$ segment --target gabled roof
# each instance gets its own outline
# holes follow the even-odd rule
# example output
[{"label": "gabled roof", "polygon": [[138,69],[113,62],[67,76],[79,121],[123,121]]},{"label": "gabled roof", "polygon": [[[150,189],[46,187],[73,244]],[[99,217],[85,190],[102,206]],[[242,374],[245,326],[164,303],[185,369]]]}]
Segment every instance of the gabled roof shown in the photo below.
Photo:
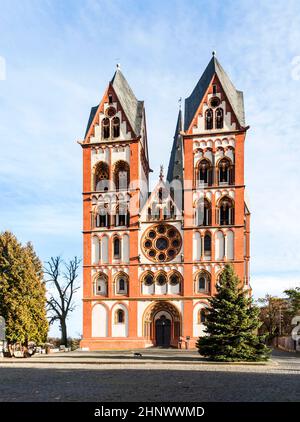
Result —
[{"label": "gabled roof", "polygon": [[148,198],[142,208],[141,213],[143,216],[143,213],[147,213],[148,208],[152,205],[153,201],[157,200],[158,196],[159,190],[162,189],[168,192],[168,194],[164,199],[164,204],[166,204],[169,202],[173,205],[174,205],[176,211],[176,215],[180,215],[181,211],[178,205],[172,197],[171,194],[169,187],[165,182],[163,178],[164,177],[160,178],[156,185],[152,191],[148,193]]},{"label": "gabled roof", "polygon": [[180,134],[183,128],[182,115],[181,109],[179,111],[176,128],[174,136],[170,159],[168,168],[167,179],[170,184],[174,179],[179,179],[183,184],[183,150],[182,137]]},{"label": "gabled roof", "polygon": [[135,136],[139,136],[141,132],[142,123],[144,106],[144,102],[137,100],[132,90],[127,81],[122,73],[118,67],[111,81],[111,84],[120,102],[126,116],[127,117],[134,132]]},{"label": "gabled roof", "polygon": [[[144,115],[144,102],[137,100],[131,88],[119,68],[118,67],[110,83],[117,96],[123,110],[129,122],[134,133],[133,135],[137,137],[141,134],[142,124],[143,119]],[[97,112],[99,105],[98,105],[91,108],[90,114],[85,134],[85,138]]]},{"label": "gabled roof", "polygon": [[205,70],[192,93],[185,101],[185,131],[188,129],[206,92],[208,87],[214,76],[216,74],[228,99],[238,121],[241,127],[245,127],[245,121],[243,97],[243,92],[236,89],[214,54],[213,55]]}]

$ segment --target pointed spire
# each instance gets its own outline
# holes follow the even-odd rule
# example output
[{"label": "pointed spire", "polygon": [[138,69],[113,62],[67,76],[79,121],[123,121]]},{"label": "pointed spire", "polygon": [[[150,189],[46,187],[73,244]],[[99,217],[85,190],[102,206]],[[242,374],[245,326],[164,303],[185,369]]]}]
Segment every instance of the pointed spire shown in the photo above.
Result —
[{"label": "pointed spire", "polygon": [[172,149],[169,163],[167,176],[167,180],[171,183],[173,179],[178,179],[183,183],[183,152],[182,137],[180,133],[183,130],[182,112],[180,108],[179,110],[176,127],[174,136],[173,141]]},{"label": "pointed spire", "polygon": [[202,75],[190,96],[185,101],[185,132],[189,129],[191,123],[204,96],[214,76],[217,75],[217,76],[230,104],[241,127],[245,127],[245,122],[243,98],[243,93],[237,90],[216,57],[216,52],[213,50],[211,59]]},{"label": "pointed spire", "polygon": [[128,119],[133,130],[135,136],[139,136],[141,131],[142,122],[143,116],[144,105],[143,101],[139,101],[136,97],[126,79],[120,69],[120,65],[117,63],[117,68],[112,79],[110,83],[114,90],[120,102],[125,114]]},{"label": "pointed spire", "polygon": [[164,173],[163,169],[164,171],[163,165],[160,165],[160,169],[159,180],[162,181],[164,180]]}]

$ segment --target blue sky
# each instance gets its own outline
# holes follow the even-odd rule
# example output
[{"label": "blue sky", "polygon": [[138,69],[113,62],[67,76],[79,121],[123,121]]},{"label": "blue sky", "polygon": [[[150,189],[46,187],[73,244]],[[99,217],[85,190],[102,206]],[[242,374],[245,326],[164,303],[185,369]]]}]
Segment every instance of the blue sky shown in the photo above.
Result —
[{"label": "blue sky", "polygon": [[[120,61],[122,70],[138,98],[145,100],[151,165],[154,170],[154,182],[161,163],[167,166],[178,108],[178,99],[189,95],[215,50],[219,60],[238,88],[244,91],[247,123],[251,126],[246,141],[246,181],[252,211],[251,238],[251,283],[256,297],[269,293],[278,294],[284,289],[299,284],[300,228],[297,222],[300,206],[298,190],[300,178],[299,166],[300,90],[300,14],[298,1],[222,1],[146,0],[116,1],[1,0],[0,27],[0,138],[1,145],[0,164],[0,230],[11,229],[23,243],[30,239],[43,260],[61,253],[65,258],[81,254],[81,149],[75,140],[82,139],[91,106],[97,104],[114,72],[116,63]],[[70,320],[70,334],[75,335],[81,332],[81,307],[79,293],[77,310]]]}]

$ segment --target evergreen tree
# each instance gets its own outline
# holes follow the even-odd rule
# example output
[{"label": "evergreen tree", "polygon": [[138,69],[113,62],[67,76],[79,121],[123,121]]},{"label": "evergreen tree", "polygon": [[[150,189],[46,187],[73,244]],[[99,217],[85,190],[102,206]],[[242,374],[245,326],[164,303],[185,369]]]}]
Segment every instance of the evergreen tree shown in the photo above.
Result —
[{"label": "evergreen tree", "polygon": [[197,343],[197,347],[200,354],[214,361],[263,361],[268,359],[271,350],[264,344],[263,339],[256,334],[258,328],[260,324],[259,319],[259,309],[253,305],[253,302],[247,291],[239,288],[239,280],[234,271],[232,265],[226,265],[221,275],[219,285],[217,285],[217,294],[213,297],[209,299],[210,306],[209,306],[205,323],[206,327],[205,331],[207,335],[200,338]]},{"label": "evergreen tree", "polygon": [[0,315],[4,317],[6,322],[6,340],[11,344],[18,342],[27,346],[29,341],[33,341],[39,344],[45,341],[47,337],[48,327],[48,322],[46,316],[46,291],[43,279],[42,264],[35,253],[31,244],[23,246],[11,232],[5,232],[0,234]]}]

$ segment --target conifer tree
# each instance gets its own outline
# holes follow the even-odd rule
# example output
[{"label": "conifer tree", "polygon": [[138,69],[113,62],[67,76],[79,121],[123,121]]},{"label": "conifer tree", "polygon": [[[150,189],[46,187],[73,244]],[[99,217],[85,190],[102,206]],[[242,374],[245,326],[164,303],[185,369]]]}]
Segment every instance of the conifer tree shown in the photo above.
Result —
[{"label": "conifer tree", "polygon": [[18,342],[26,346],[30,340],[39,344],[45,341],[47,337],[48,327],[48,322],[46,316],[46,291],[43,279],[42,265],[31,244],[23,246],[11,232],[5,232],[0,234],[0,315],[4,317],[6,322],[6,338],[9,344]]},{"label": "conifer tree", "polygon": [[263,361],[268,359],[271,350],[265,345],[262,338],[257,335],[257,330],[260,324],[259,317],[259,309],[255,306],[248,292],[239,287],[239,280],[235,273],[231,265],[226,265],[220,277],[220,281],[217,287],[217,294],[213,297],[209,299],[209,307],[207,313],[205,325],[206,327],[205,331],[207,335],[200,338],[197,343],[197,347],[200,354],[214,361]]}]

